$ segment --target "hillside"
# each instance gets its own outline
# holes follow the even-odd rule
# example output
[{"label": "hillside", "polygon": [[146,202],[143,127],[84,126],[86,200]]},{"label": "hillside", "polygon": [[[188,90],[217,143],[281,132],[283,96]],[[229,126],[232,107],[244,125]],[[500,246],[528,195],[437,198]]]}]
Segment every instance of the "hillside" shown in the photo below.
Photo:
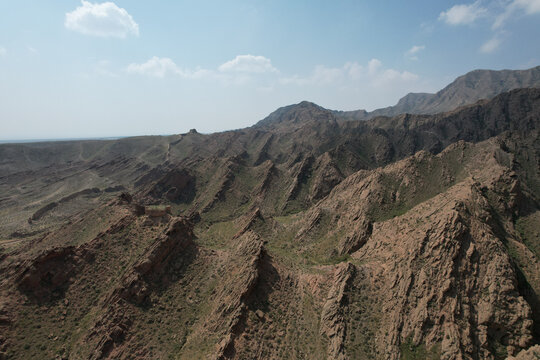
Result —
[{"label": "hillside", "polygon": [[[116,140],[0,145],[0,358],[129,359],[133,358],[224,359],[268,358],[319,359],[499,359],[530,354],[540,342],[540,136],[540,89],[528,88],[504,92],[490,99],[434,115],[401,115],[357,121],[308,102],[281,108],[250,128],[213,134],[186,133],[165,137],[142,137]],[[470,97],[456,93],[447,103]]]}]

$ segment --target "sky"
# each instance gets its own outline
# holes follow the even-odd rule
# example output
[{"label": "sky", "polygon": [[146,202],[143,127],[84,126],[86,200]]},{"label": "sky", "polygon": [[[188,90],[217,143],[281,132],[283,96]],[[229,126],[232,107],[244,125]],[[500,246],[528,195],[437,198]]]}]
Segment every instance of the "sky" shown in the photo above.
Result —
[{"label": "sky", "polygon": [[78,138],[171,134],[183,133],[193,128],[206,133],[250,126],[279,107],[308,100],[330,109],[342,110],[373,109],[393,105],[408,92],[436,92],[460,75],[475,69],[525,69],[540,65],[540,0],[415,1],[311,0],[192,1],[172,0],[117,0],[113,2],[58,0],[0,0],[0,140]]}]

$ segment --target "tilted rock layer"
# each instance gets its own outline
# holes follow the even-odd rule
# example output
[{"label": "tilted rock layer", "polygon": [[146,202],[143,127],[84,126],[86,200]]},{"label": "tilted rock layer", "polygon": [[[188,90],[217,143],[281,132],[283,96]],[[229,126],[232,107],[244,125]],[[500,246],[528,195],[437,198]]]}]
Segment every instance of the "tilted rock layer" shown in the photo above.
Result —
[{"label": "tilted rock layer", "polygon": [[[340,115],[306,102],[279,110],[255,127],[212,135],[194,132],[166,137],[124,139],[102,144],[108,151],[98,149],[93,143],[63,144],[49,148],[52,157],[64,152],[71,160],[38,168],[47,178],[37,176],[35,162],[23,162],[18,171],[15,162],[20,146],[0,148],[7,155],[0,181],[0,212],[14,215],[1,218],[0,286],[0,358],[123,359],[476,359],[535,358],[540,337],[540,136],[540,90],[523,88],[443,115],[408,115],[364,121],[345,121]],[[25,145],[28,160],[49,154],[39,145]],[[153,216],[144,209],[170,209]]]}]

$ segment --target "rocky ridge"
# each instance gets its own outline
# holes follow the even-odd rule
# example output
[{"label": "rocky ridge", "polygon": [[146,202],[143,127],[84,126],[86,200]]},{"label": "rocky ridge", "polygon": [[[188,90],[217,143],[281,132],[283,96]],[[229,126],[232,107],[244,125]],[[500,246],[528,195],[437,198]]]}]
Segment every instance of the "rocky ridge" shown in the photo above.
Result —
[{"label": "rocky ridge", "polygon": [[[280,110],[256,127],[212,135],[193,132],[167,138],[140,139],[145,144],[124,151],[127,140],[103,146],[126,155],[105,156],[41,169],[52,177],[41,180],[31,178],[32,166],[23,164],[25,170],[15,171],[11,162],[0,184],[2,190],[25,178],[13,193],[2,192],[0,211],[20,211],[24,199],[34,199],[20,218],[8,220],[10,230],[23,223],[25,235],[3,240],[0,256],[0,356],[7,358],[41,357],[77,359],[192,358],[238,359],[257,358],[496,359],[531,356],[540,338],[539,267],[540,246],[536,239],[540,209],[540,145],[537,134],[540,121],[540,91],[521,88],[449,113],[433,115],[403,115],[360,122],[342,119],[322,108],[306,103]],[[170,206],[172,215],[147,216],[144,206]],[[59,204],[31,223],[26,219],[48,203]],[[67,155],[73,144],[61,144]],[[73,184],[86,178],[82,190]],[[112,190],[79,193],[92,188]]]}]

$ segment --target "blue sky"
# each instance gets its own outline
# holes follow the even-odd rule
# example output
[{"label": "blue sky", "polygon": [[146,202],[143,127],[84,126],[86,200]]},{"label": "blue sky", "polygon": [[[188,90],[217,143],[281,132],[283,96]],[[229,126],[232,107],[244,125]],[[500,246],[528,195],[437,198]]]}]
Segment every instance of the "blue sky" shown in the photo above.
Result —
[{"label": "blue sky", "polygon": [[119,0],[112,2],[57,0],[0,1],[0,140],[15,139],[85,137],[183,133],[193,127],[204,133],[250,126],[278,107],[308,99],[328,108],[344,110],[363,109],[369,110],[394,104],[408,92],[435,92],[458,76],[474,69],[522,69],[540,65],[540,0],[416,1],[257,1],[151,1]]}]

